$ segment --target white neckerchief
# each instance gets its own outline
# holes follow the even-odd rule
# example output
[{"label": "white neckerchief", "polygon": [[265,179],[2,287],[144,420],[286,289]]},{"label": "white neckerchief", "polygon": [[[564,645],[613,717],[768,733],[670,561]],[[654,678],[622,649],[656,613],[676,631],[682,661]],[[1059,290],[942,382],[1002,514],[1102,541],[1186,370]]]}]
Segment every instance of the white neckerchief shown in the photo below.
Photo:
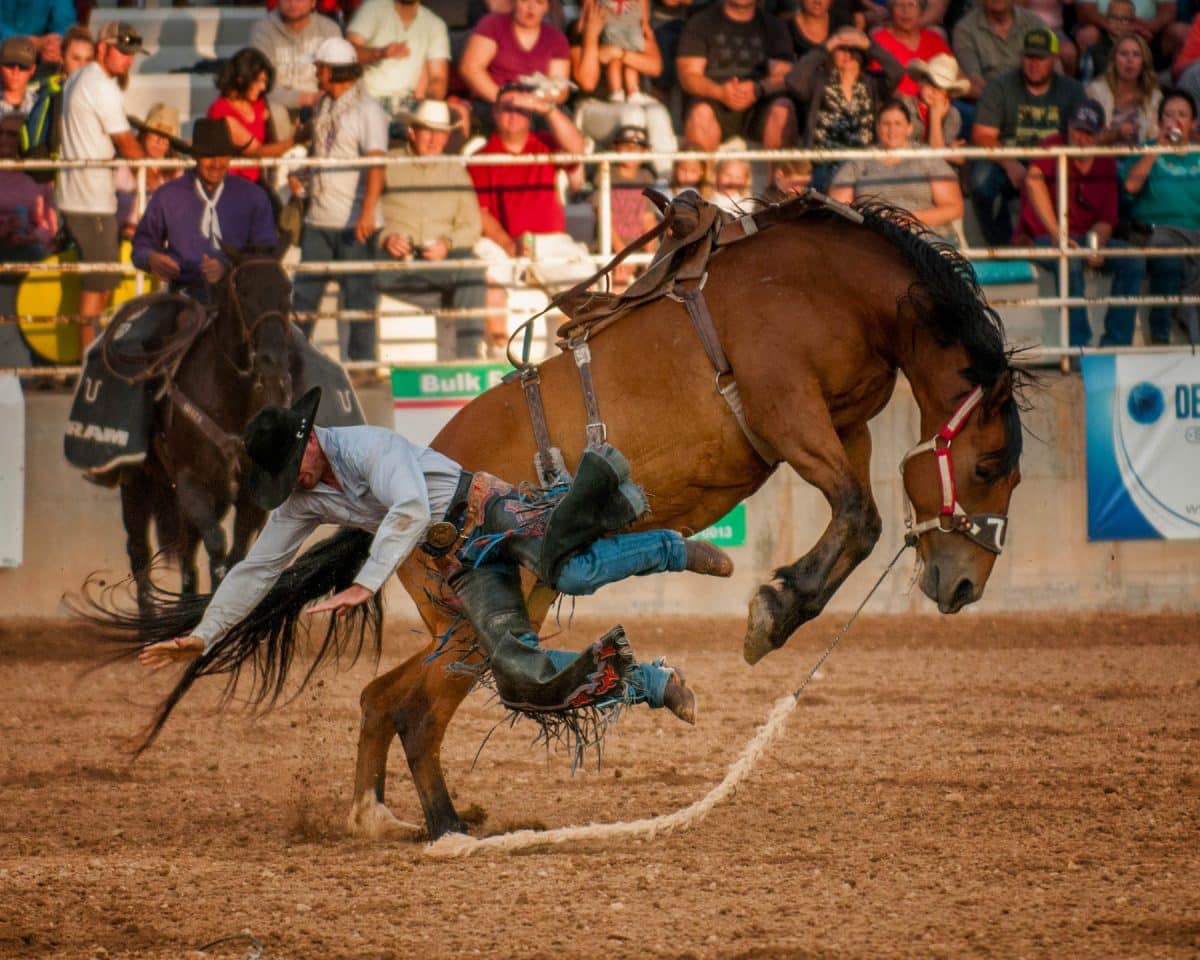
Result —
[{"label": "white neckerchief", "polygon": [[204,205],[199,226],[201,235],[206,238],[214,249],[218,249],[222,236],[216,208],[226,183],[222,180],[210,199],[198,176],[194,182],[196,194]]}]

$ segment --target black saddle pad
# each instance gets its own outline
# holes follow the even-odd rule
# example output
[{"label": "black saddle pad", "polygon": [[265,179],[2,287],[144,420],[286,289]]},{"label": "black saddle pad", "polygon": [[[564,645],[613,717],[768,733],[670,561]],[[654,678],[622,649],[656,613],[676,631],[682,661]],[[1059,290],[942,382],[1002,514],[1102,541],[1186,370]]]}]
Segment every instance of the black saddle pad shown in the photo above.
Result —
[{"label": "black saddle pad", "polygon": [[292,371],[293,395],[298,398],[314,386],[322,386],[322,397],[316,416],[316,424],[325,427],[351,426],[366,424],[366,419],[346,372],[339,363],[329,358],[305,338],[300,329],[293,324],[291,328],[294,361]]},{"label": "black saddle pad", "polygon": [[[119,468],[141,464],[146,458],[154,401],[151,388],[144,382],[131,382],[126,378],[134,376],[146,367],[152,352],[177,331],[178,304],[170,300],[153,300],[130,308],[122,313],[102,338],[94,343],[85,356],[83,373],[76,388],[64,438],[64,453],[69,463],[82,470],[88,478],[103,483],[114,483]],[[111,343],[106,363],[104,347],[105,342]]]}]

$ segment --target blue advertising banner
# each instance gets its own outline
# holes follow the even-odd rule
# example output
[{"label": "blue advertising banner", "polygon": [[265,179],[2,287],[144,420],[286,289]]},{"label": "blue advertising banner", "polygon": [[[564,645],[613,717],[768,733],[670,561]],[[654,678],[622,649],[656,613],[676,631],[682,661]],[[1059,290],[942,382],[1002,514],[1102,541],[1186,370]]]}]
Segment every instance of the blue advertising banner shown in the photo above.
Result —
[{"label": "blue advertising banner", "polygon": [[1086,396],[1088,515],[1089,540],[1200,538],[1200,358],[1187,353],[1115,356],[1084,356],[1082,364]]}]

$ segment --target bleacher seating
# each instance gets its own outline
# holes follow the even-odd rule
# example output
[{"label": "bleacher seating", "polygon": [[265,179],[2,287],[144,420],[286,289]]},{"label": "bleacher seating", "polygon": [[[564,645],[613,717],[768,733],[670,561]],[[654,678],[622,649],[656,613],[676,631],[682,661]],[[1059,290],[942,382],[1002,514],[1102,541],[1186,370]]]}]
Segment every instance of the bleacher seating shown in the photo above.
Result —
[{"label": "bleacher seating", "polygon": [[97,33],[104,23],[118,19],[136,28],[142,36],[147,54],[133,58],[132,74],[162,74],[194,66],[197,62],[227,57],[248,44],[253,27],[266,15],[265,9],[254,7],[222,7],[206,6],[163,9],[99,8],[92,14],[91,27]]}]

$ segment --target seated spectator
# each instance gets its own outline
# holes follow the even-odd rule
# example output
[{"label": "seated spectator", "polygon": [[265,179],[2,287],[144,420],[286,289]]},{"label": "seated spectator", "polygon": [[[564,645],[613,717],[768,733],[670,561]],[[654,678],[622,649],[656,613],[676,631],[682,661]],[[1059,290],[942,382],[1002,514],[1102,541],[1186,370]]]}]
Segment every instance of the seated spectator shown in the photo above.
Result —
[{"label": "seated spectator", "polygon": [[[872,36],[875,42],[888,51],[903,67],[907,67],[913,60],[928,61],[937,56],[950,55],[950,48],[942,35],[920,25],[920,20],[925,4],[922,0],[889,0],[888,7],[891,19],[889,25],[876,30]],[[905,74],[895,92],[901,96],[915,98],[918,92],[918,82]]]},{"label": "seated spectator", "polygon": [[1086,84],[1104,75],[1108,66],[1109,59],[1118,39],[1131,32],[1135,11],[1134,0],[1109,0],[1107,11],[1104,20],[1104,30],[1100,32],[1099,39],[1086,47],[1080,46],[1080,56],[1079,79]]},{"label": "seated spectator", "polygon": [[196,120],[189,153],[196,158],[196,166],[154,192],[133,236],[133,265],[150,272],[174,292],[182,292],[204,303],[212,303],[211,288],[221,280],[229,264],[223,248],[273,247],[277,239],[274,217],[266,194],[244,178],[230,175],[230,162],[236,150],[227,126],[221,119],[203,118]]},{"label": "seated spectator", "polygon": [[72,0],[9,0],[3,4],[3,11],[0,15],[0,38],[5,39],[14,36],[25,36],[32,42],[38,59],[43,63],[57,65],[62,60],[62,39],[79,15]]},{"label": "seated spectator", "polygon": [[[474,258],[473,248],[481,236],[480,212],[472,181],[462,164],[450,160],[435,165],[387,165],[381,207],[383,223],[379,240],[380,258],[431,263]],[[413,270],[377,275],[377,288],[402,299],[434,297],[434,309],[482,310],[486,302],[484,270],[465,267],[453,270]],[[391,156],[431,157],[444,155],[457,121],[446,102],[426,100],[407,118],[407,144],[390,152]],[[483,355],[485,322],[482,314],[472,317],[439,317],[437,321],[437,360],[478,359]]]},{"label": "seated spectator", "polygon": [[[127,23],[112,20],[101,29],[97,42],[95,60],[72,73],[63,88],[60,157],[64,160],[111,160],[118,152],[124,159],[141,159],[145,154],[131,131],[124,109],[120,81],[127,76],[135,55],[144,52],[140,35]],[[108,167],[84,167],[61,170],[57,183],[57,201],[68,232],[75,243],[82,263],[112,263],[118,259],[119,248],[114,171]],[[82,346],[87,347],[96,331],[96,324],[122,277],[117,273],[85,273],[81,278],[80,313],[85,323],[81,331]]]},{"label": "seated spectator", "polygon": [[786,96],[785,81],[792,62],[791,44],[782,23],[759,10],[753,0],[716,0],[686,22],[679,44],[676,64],[681,88],[686,96],[684,138],[714,152],[722,142],[738,136],[748,140],[760,140],[766,149],[776,149],[793,145],[796,135],[795,104]]},{"label": "seated spectator", "polygon": [[[1041,18],[1023,6],[1016,6],[1013,0],[981,0],[981,2],[962,17],[954,27],[952,43],[953,52],[971,86],[965,97],[975,101],[982,96],[985,85],[1001,74],[1016,70],[1021,64],[1025,36],[1032,31],[1046,28]],[[1058,42],[1056,37],[1054,46],[1057,51]]]},{"label": "seated spectator", "polygon": [[[1132,231],[1135,245],[1168,246],[1200,246],[1200,153],[1152,155],[1122,159],[1120,173],[1125,191],[1132,196]],[[1195,295],[1200,292],[1200,257],[1147,257],[1150,294],[1154,296]],[[1157,143],[1164,146],[1193,142],[1195,138],[1197,109],[1192,96],[1183,90],[1166,90],[1160,103]],[[1149,343],[1157,345],[1171,343],[1171,311],[1176,311],[1193,345],[1200,340],[1196,305],[1175,308],[1160,306],[1151,308],[1149,315]]]},{"label": "seated spectator", "polygon": [[[240,50],[222,64],[216,76],[216,85],[221,95],[209,106],[207,118],[224,120],[228,125],[237,156],[248,158],[264,158],[281,156],[295,144],[291,129],[286,140],[274,141],[268,127],[267,96],[274,84],[274,68],[264,54],[254,47],[247,47]],[[244,166],[233,169],[234,175],[241,176],[253,183],[268,184],[257,166]]]},{"label": "seated spectator", "polygon": [[[689,189],[694,191],[706,200],[711,199],[713,187],[713,173],[711,161],[695,159],[677,159],[673,162],[668,191],[672,198]],[[705,152],[699,145],[686,141],[679,143],[678,149],[680,153],[697,152]]]},{"label": "seated spectator", "polygon": [[[646,127],[651,149],[661,153],[674,152],[675,136],[669,112],[663,104],[640,92],[635,96],[616,96],[620,89],[612,90],[605,66],[626,64],[648,78],[659,76],[663,65],[656,41],[648,23],[644,24],[643,50],[626,51],[604,46],[600,38],[609,13],[599,0],[584,0],[579,18],[569,29],[571,76],[579,91],[576,102],[575,123],[582,133],[596,143],[608,142],[619,127],[629,125]],[[663,161],[659,165],[665,174],[670,161]]]},{"label": "seated spectator", "polygon": [[[1134,17],[1123,32],[1133,32],[1142,37],[1152,51],[1156,69],[1166,68],[1182,47],[1187,34],[1187,25],[1176,23],[1176,0],[1134,0]],[[1076,36],[1080,49],[1086,49],[1099,42],[1106,29],[1106,17],[1110,0],[1077,0],[1075,7],[1078,26]]]},{"label": "seated spectator", "polygon": [[1162,96],[1148,47],[1142,38],[1134,34],[1128,34],[1119,40],[1103,77],[1092,82],[1086,89],[1087,95],[1101,104],[1105,111],[1106,126],[1099,139],[1100,144],[1137,144],[1156,138],[1158,109]]},{"label": "seated spectator", "polygon": [[[481,257],[492,262],[489,273],[488,307],[505,307],[507,299],[504,287],[518,280],[510,258],[524,256],[539,260],[548,254],[556,260],[565,259],[567,263],[533,267],[534,280],[551,291],[585,278],[593,269],[585,247],[581,251],[566,233],[566,215],[555,186],[558,167],[549,162],[523,166],[471,165],[468,169],[479,199],[483,237],[477,249]],[[476,157],[491,155],[543,156],[558,152],[581,153],[584,139],[569,117],[552,102],[520,84],[510,84],[503,88],[494,107],[494,131]],[[505,336],[502,329],[488,328],[494,344]],[[535,116],[545,122],[546,132],[535,131],[532,126]]]},{"label": "seated spectator", "polygon": [[[1118,220],[1118,187],[1116,162],[1110,157],[1070,157],[1069,161],[1067,210],[1069,246],[1075,249],[1088,243],[1084,236],[1090,234],[1097,248],[1130,246],[1112,235]],[[1026,180],[1020,228],[1040,246],[1056,246],[1058,238],[1057,200],[1058,196],[1057,161],[1052,157],[1031,160]],[[1084,265],[1113,275],[1111,296],[1130,297],[1139,295],[1145,270],[1145,258],[1135,257],[1107,258],[1099,253],[1084,260],[1070,259],[1069,296],[1084,297]],[[1067,144],[1076,147],[1094,146],[1104,126],[1103,108],[1093,100],[1083,99],[1069,115]],[[1110,306],[1106,312],[1101,346],[1118,346],[1131,344],[1136,308],[1132,306]],[[1091,346],[1092,336],[1086,307],[1070,308],[1069,345],[1082,347]],[[1061,134],[1053,134],[1041,142],[1045,147],[1065,143]],[[1057,263],[1051,263],[1052,272],[1057,277]]]},{"label": "seated spectator", "polygon": [[449,33],[445,22],[417,0],[364,0],[346,27],[346,37],[357,50],[360,64],[364,66],[364,80],[367,92],[376,99],[392,114],[409,109],[418,101],[425,98],[443,100],[448,94],[450,49]]},{"label": "seated spectator", "polygon": [[[1034,146],[1055,132],[1061,134],[1084,93],[1078,82],[1054,71],[1058,42],[1052,31],[1042,27],[1026,33],[1020,67],[996,77],[989,83],[979,103],[971,138],[973,147]],[[1008,203],[1022,194],[1026,167],[1020,159],[1006,158],[998,161],[974,160],[969,165],[972,204],[987,243],[992,246],[1010,243],[1012,236],[1012,219]]]},{"label": "seated spectator", "polygon": [[675,66],[678,43],[684,24],[695,8],[701,7],[708,0],[647,0],[650,4],[650,22],[663,62],[663,69],[654,86],[658,94],[665,102],[678,86],[678,78]]},{"label": "seated spectator", "polygon": [[[620,252],[658,222],[657,210],[642,191],[655,183],[655,176],[648,163],[640,159],[649,149],[649,137],[645,127],[623,125],[612,138],[611,149],[629,159],[613,165],[611,189],[611,223],[613,252]],[[642,268],[626,262],[618,265],[613,275],[613,289],[617,292],[626,288]],[[653,242],[641,248],[643,252],[652,252],[655,246]]]},{"label": "seated spectator", "polygon": [[[515,83],[532,84],[534,76],[541,75],[551,83],[538,87],[544,98],[553,106],[564,103],[569,93],[570,53],[567,38],[560,30],[545,21],[549,0],[515,0],[512,13],[490,13],[478,23],[468,40],[459,65],[459,72],[474,99],[481,105],[494,105],[502,88]],[[485,126],[488,119],[485,111],[478,116]]]},{"label": "seated spectator", "polygon": [[1062,71],[1070,76],[1077,76],[1080,56],[1079,49],[1072,41],[1067,29],[1067,24],[1064,17],[1064,7],[1066,3],[1074,4],[1074,0],[1016,0],[1017,3],[1037,15],[1045,26],[1055,34],[1059,42],[1059,59]]},{"label": "seated spectator", "polygon": [[809,160],[792,160],[778,163],[773,166],[771,183],[766,192],[766,199],[773,202],[786,201],[801,193],[811,185],[813,165]]},{"label": "seated spectator", "polygon": [[784,16],[792,46],[794,58],[798,60],[815,47],[823,45],[834,32],[843,27],[852,26],[861,30],[865,25],[865,18],[861,13],[856,16],[848,0],[800,0],[794,12]]},{"label": "seated spectator", "polygon": [[[288,178],[293,194],[306,193],[309,199],[301,237],[301,262],[362,261],[374,258],[371,245],[380,224],[378,204],[385,178],[383,166],[340,168],[332,166],[307,168],[303,175]],[[321,159],[342,159],[385,156],[388,146],[389,119],[382,106],[359,84],[363,71],[352,43],[334,36],[323,41],[316,54],[317,79],[322,96],[314,110],[312,156]],[[339,320],[339,341],[343,359],[354,361],[376,360],[377,329],[374,319]],[[373,275],[364,273],[334,274],[343,295],[345,310],[373,312],[378,298]],[[316,312],[331,276],[323,274],[302,274],[295,277],[292,307],[299,313]],[[297,323],[310,338],[316,321],[305,318]]]},{"label": "seated spectator", "polygon": [[[918,85],[917,100],[920,110],[921,130],[917,140],[931,147],[942,148],[960,145],[965,142],[962,138],[962,117],[952,98],[964,96],[970,88],[970,81],[963,76],[954,57],[948,54],[939,54],[927,62],[917,59],[909,62],[907,73]],[[961,157],[948,162],[961,164]]]},{"label": "seated spectator", "polygon": [[[957,174],[946,161],[935,157],[904,158],[884,156],[849,160],[838,167],[828,194],[834,199],[848,204],[858,197],[874,196],[910,212],[916,220],[931,230],[941,240],[958,246],[963,212],[963,199]],[[913,117],[906,101],[893,99],[884,103],[879,112],[877,123],[877,144],[887,152],[909,147],[913,131]]]},{"label": "seated spectator", "polygon": [[[42,260],[51,252],[58,227],[52,187],[49,183],[38,183],[23,170],[0,170],[0,261],[33,262]],[[23,124],[18,114],[8,114],[0,118],[0,160],[15,160],[18,156]],[[0,283],[11,286],[21,278],[19,274],[0,275]]]},{"label": "seated spectator", "polygon": [[29,37],[13,36],[0,43],[0,118],[14,113],[23,119],[32,111],[38,91],[31,81],[37,65],[37,55],[35,46]]},{"label": "seated spectator", "polygon": [[653,73],[644,71],[637,55],[645,53],[650,43],[657,54],[657,45],[650,30],[648,5],[642,0],[591,0],[600,13],[602,26],[599,40],[606,52],[604,65],[610,100],[617,102],[643,103],[650,99],[642,90],[642,76],[652,77],[661,72],[661,59]]},{"label": "seated spectator", "polygon": [[[749,161],[736,158],[724,158],[716,160],[714,175],[714,186],[712,202],[727,212],[740,214],[745,212],[746,201],[750,199],[752,194],[752,173]],[[736,141],[730,141],[728,148],[742,150],[746,149],[746,144]]]},{"label": "seated spectator", "polygon": [[294,123],[310,114],[319,97],[313,60],[320,43],[328,38],[342,36],[339,25],[328,17],[316,12],[316,0],[279,0],[278,7],[256,24],[250,34],[249,45],[261,51],[275,69],[275,84],[266,96],[276,140],[282,139],[293,130]]},{"label": "seated spectator", "polygon": [[[149,111],[144,122],[137,125],[139,132],[137,137],[147,159],[174,159],[178,156],[172,143],[179,143],[179,115],[176,108],[162,103],[155,103]],[[132,238],[140,218],[137,206],[137,174],[131,167],[121,167],[115,171],[114,179],[117,195],[117,219],[122,238]],[[182,174],[179,168],[146,167],[146,197],[147,201],[158,187]]]},{"label": "seated spectator", "polygon": [[[843,28],[799,60],[787,78],[788,89],[807,109],[807,123],[802,146],[823,149],[861,148],[872,144],[878,106],[893,95],[904,74],[903,68],[887,50],[854,28]],[[814,164],[812,184],[817,190],[826,191],[838,164],[829,162]],[[866,64],[873,60],[880,66],[880,72],[866,70]]]}]

